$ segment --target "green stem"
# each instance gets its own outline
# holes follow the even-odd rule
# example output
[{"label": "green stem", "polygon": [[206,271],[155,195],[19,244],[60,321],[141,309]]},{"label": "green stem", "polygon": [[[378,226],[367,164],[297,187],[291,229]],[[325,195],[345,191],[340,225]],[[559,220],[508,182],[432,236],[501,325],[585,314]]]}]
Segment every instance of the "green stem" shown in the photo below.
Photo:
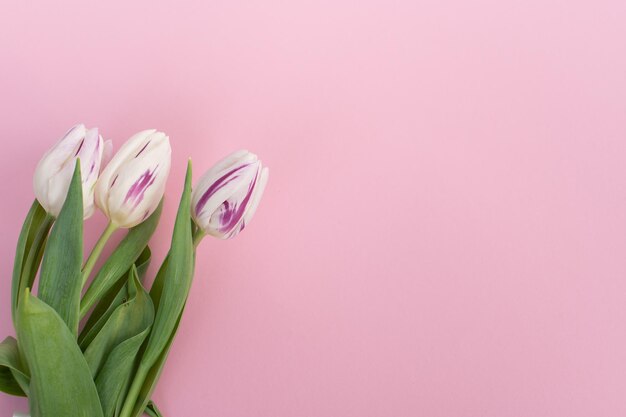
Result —
[{"label": "green stem", "polygon": [[135,417],[131,415],[135,407],[136,402],[148,372],[149,368],[145,367],[144,364],[140,364],[138,369],[134,377],[133,382],[129,391],[124,401],[124,404],[120,414],[118,415],[121,417]]},{"label": "green stem", "polygon": [[206,235],[206,233],[201,229],[199,228],[194,232],[193,241],[194,248],[197,248],[199,244]]},{"label": "green stem", "polygon": [[83,268],[82,273],[82,285],[84,286],[92,271],[107,242],[117,228],[112,222],[108,222],[107,226],[100,237],[96,243]]}]

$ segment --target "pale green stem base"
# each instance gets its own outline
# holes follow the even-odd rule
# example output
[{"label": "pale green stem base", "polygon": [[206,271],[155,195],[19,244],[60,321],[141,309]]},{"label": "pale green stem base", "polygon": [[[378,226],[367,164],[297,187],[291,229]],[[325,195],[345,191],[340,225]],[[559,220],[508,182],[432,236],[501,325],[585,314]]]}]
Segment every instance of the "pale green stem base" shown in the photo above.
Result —
[{"label": "pale green stem base", "polygon": [[82,286],[84,286],[92,271],[107,242],[117,228],[112,222],[109,222],[107,226],[100,237],[96,243],[83,268],[82,273]]},{"label": "pale green stem base", "polygon": [[199,244],[206,235],[206,234],[202,229],[198,228],[193,237],[193,242],[194,248],[197,248]]}]

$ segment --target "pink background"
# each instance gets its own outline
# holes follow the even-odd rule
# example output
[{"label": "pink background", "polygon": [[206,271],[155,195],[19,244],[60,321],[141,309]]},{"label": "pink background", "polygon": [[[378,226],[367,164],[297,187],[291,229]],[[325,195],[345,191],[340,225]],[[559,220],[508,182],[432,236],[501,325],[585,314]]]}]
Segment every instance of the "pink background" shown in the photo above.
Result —
[{"label": "pink background", "polygon": [[[146,0],[92,3],[4,1],[0,18],[0,184],[2,229],[0,241],[0,335],[12,333],[8,303],[13,251],[21,222],[32,199],[31,175],[40,156],[70,125],[82,121],[119,143],[139,129],[158,127],[171,135],[174,162],[164,220],[153,243],[158,260],[166,251],[187,156],[192,155],[197,176],[230,150],[246,147],[258,153],[272,170],[267,193],[251,226],[233,242],[207,240],[202,245],[193,289],[181,330],[155,396],[166,416],[275,417],[412,417],[625,416],[626,407],[626,3],[622,1],[379,0],[155,2]],[[91,246],[105,221],[100,213],[87,223],[87,243]],[[25,407],[25,401],[1,396],[0,416]]]}]

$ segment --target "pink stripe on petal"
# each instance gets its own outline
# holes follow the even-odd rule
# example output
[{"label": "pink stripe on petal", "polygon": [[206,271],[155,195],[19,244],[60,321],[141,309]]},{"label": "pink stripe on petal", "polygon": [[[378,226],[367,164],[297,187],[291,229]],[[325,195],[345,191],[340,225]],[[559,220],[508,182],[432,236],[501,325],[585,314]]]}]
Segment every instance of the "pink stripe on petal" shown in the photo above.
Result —
[{"label": "pink stripe on petal", "polygon": [[129,203],[135,208],[143,200],[145,192],[154,182],[156,178],[155,173],[158,167],[158,166],[151,172],[148,170],[142,174],[139,178],[129,189],[124,200],[124,203]]},{"label": "pink stripe on petal", "polygon": [[80,152],[84,144],[85,140],[85,138],[84,138],[82,139],[81,140],[79,146],[74,155],[76,157]]},{"label": "pink stripe on petal", "polygon": [[148,140],[146,143],[141,149],[135,156],[136,159],[147,147],[150,143],[152,141]]},{"label": "pink stripe on petal", "polygon": [[228,172],[218,179],[212,184],[209,187],[204,193],[199,200],[195,208],[196,215],[199,215],[202,210],[212,195],[232,181],[238,177],[236,173],[244,168],[248,167],[251,164],[246,164],[233,169]]},{"label": "pink stripe on petal", "polygon": [[225,232],[232,231],[239,224],[243,217],[253,192],[256,182],[256,176],[254,180],[250,185],[246,195],[239,205],[233,202],[232,207],[227,200],[223,205],[223,210],[220,214],[220,226],[219,228],[220,232]]}]

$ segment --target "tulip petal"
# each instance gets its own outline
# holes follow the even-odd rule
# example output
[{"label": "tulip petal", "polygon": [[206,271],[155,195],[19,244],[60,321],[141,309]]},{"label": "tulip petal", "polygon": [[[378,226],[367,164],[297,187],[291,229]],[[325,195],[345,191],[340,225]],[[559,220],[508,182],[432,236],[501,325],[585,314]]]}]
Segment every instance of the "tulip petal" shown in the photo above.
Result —
[{"label": "tulip petal", "polygon": [[124,200],[124,204],[131,204],[135,209],[143,199],[145,192],[147,188],[154,184],[155,180],[155,174],[158,169],[158,164],[152,171],[146,170],[133,184],[129,189]]},{"label": "tulip petal", "polygon": [[107,216],[109,215],[107,210],[106,197],[110,188],[118,173],[119,168],[125,164],[128,160],[132,158],[138,147],[143,147],[149,136],[157,131],[154,129],[149,129],[137,133],[127,140],[121,147],[112,159],[108,163],[106,167],[102,171],[99,179],[96,185],[96,203],[100,209],[104,211]]},{"label": "tulip petal", "polygon": [[239,225],[243,220],[244,214],[247,208],[254,190],[256,183],[257,175],[250,181],[242,181],[239,187],[234,194],[229,197],[218,209],[211,217],[210,229],[219,232],[214,235],[223,238],[230,238],[240,231]]},{"label": "tulip petal", "polygon": [[245,150],[241,150],[233,153],[221,160],[203,174],[194,190],[194,198],[192,203],[194,207],[198,205],[202,194],[214,183],[220,178],[240,166],[249,165],[257,161],[258,159],[256,155]]},{"label": "tulip petal", "polygon": [[222,175],[216,180],[211,182],[208,188],[202,194],[197,203],[195,207],[196,214],[200,214],[210,198],[218,191],[237,179],[241,176],[240,171],[241,171],[251,165],[249,164],[244,164],[231,169],[227,172]]},{"label": "tulip petal", "polygon": [[256,186],[251,201],[247,210],[245,214],[239,230],[237,233],[243,230],[247,224],[249,224],[257,209],[269,178],[269,167],[263,167],[260,171]]},{"label": "tulip petal", "polygon": [[101,171],[107,166],[113,155],[113,144],[111,140],[105,140],[104,143],[101,164]]}]

